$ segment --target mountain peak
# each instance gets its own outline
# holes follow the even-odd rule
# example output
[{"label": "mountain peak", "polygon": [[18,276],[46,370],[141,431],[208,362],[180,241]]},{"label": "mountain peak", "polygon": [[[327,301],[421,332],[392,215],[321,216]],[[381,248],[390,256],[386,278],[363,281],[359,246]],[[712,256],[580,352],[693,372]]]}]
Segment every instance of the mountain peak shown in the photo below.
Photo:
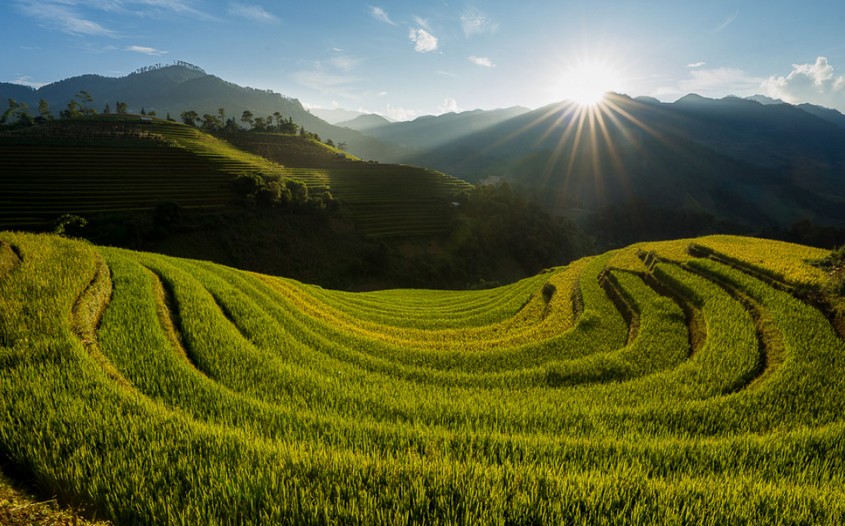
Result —
[{"label": "mountain peak", "polygon": [[761,104],[766,105],[786,104],[786,102],[780,99],[773,98],[760,94],[756,94],[751,96],[745,97],[745,99],[757,102]]}]

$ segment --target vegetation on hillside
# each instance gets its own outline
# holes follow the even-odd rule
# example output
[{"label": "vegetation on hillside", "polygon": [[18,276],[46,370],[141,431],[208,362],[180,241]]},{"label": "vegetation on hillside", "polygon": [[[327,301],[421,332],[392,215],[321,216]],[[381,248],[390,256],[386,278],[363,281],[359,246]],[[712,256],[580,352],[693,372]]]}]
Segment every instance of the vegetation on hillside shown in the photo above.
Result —
[{"label": "vegetation on hillside", "polygon": [[725,236],[640,244],[556,268],[506,286],[482,291],[389,290],[369,293],[341,292],[202,262],[109,248],[48,236],[1,234],[0,239],[0,455],[6,469],[30,481],[40,494],[120,524],[487,523],[662,524],[837,524],[844,517],[845,342],[823,313],[824,305],[801,300],[789,291],[826,288],[828,274],[806,262],[826,257],[825,251],[783,243]]},{"label": "vegetation on hillside", "polygon": [[[333,287],[435,286],[461,288],[517,279],[551,265],[562,264],[586,253],[587,245],[575,227],[553,219],[510,192],[476,189],[462,180],[419,167],[363,162],[300,128],[297,135],[257,130],[209,134],[199,128],[156,118],[126,114],[120,102],[117,113],[93,116],[86,114],[0,132],[0,185],[5,201],[0,213],[0,228],[51,231],[104,244],[159,250],[178,255],[212,260],[246,269],[289,276]],[[274,126],[283,127],[291,123],[278,114]],[[227,113],[220,108],[220,123]]]}]

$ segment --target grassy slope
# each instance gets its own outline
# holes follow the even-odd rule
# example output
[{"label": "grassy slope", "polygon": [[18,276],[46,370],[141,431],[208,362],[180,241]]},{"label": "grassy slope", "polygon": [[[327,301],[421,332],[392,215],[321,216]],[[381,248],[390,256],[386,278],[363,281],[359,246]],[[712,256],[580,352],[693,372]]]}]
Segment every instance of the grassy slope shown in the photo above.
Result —
[{"label": "grassy slope", "polygon": [[158,203],[172,200],[188,211],[210,214],[231,211],[237,200],[229,183],[235,175],[258,172],[267,176],[297,179],[306,183],[314,195],[330,190],[351,214],[357,229],[368,236],[438,235],[450,227],[453,214],[449,204],[453,195],[469,187],[468,183],[428,170],[405,166],[364,163],[350,156],[337,157],[341,151],[307,139],[271,134],[236,133],[223,134],[229,142],[184,125],[158,119],[143,125],[135,117],[115,115],[57,122],[5,134],[0,139],[0,201],[0,228],[35,228],[46,225],[67,212],[89,217],[101,214],[134,213],[153,210]]},{"label": "grassy slope", "polygon": [[181,205],[186,212],[214,214],[234,209],[235,197],[229,182],[238,174],[256,172],[281,176],[284,172],[282,167],[261,157],[238,150],[227,143],[190,127],[161,120],[145,125],[128,115],[55,122],[9,133],[0,138],[0,190],[3,196],[0,228],[29,228],[45,226],[63,214],[72,213],[90,218],[101,214],[134,213],[153,210],[158,203],[170,201]]},{"label": "grassy slope", "polygon": [[319,142],[278,134],[256,133],[228,133],[220,135],[239,148],[262,156],[286,167],[290,177],[304,181],[313,188],[329,190],[349,210],[358,229],[370,237],[397,237],[438,235],[448,231],[454,215],[450,203],[458,193],[469,188],[469,184],[461,180],[432,170],[404,165],[378,164],[363,162]]},{"label": "grassy slope", "polygon": [[370,293],[345,293],[200,262],[94,246],[52,237],[0,235],[0,361],[0,457],[44,493],[122,523],[253,523],[360,522],[663,524],[835,524],[844,520],[845,344],[816,306],[795,297],[826,286],[827,275],[804,262],[824,256],[824,251],[789,244],[722,236],[638,245],[574,263],[504,287],[482,291],[393,290]]}]

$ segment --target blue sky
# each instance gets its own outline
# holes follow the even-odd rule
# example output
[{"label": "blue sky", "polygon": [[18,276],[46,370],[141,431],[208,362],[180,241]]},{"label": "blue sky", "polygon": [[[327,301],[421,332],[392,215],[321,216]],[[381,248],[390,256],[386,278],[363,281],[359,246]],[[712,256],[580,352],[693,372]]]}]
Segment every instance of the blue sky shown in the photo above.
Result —
[{"label": "blue sky", "polygon": [[87,73],[121,77],[143,66],[180,60],[193,63],[226,80],[291,96],[312,107],[336,107],[380,113],[398,119],[455,110],[488,109],[518,105],[534,108],[568,98],[574,86],[597,81],[597,67],[608,90],[672,101],[689,92],[710,96],[765,94],[792,102],[812,102],[845,111],[845,1],[670,0],[610,1],[405,1],[393,0],[353,1],[63,0],[4,0],[0,6],[0,81],[37,85]]}]

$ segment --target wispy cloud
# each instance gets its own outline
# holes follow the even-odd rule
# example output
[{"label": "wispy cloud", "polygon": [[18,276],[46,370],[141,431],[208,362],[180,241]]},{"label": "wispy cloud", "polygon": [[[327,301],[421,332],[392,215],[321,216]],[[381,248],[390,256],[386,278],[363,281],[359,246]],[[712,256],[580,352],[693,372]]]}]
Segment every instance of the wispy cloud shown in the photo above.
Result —
[{"label": "wispy cloud", "polygon": [[424,19],[418,16],[413,16],[414,20],[417,25],[428,31],[431,31],[431,27],[430,27],[428,19]]},{"label": "wispy cloud", "polygon": [[706,62],[701,61],[699,62],[691,63],[687,64],[687,68],[693,69],[702,67],[706,65]]},{"label": "wispy cloud", "polygon": [[715,32],[721,32],[729,26],[736,20],[739,15],[739,11],[738,10],[724,20],[715,30]]},{"label": "wispy cloud", "polygon": [[329,63],[333,66],[339,70],[346,72],[352,71],[362,61],[359,59],[354,57],[346,56],[336,56],[329,59]]},{"label": "wispy cloud", "polygon": [[494,34],[498,29],[499,23],[491,19],[481,11],[476,8],[467,8],[461,16],[461,23],[464,34],[467,38],[477,35],[486,34]]},{"label": "wispy cloud", "polygon": [[134,52],[154,56],[160,56],[168,53],[168,51],[158,49],[150,47],[134,45],[126,47],[126,51]]},{"label": "wispy cloud", "polygon": [[75,36],[116,37],[121,36],[117,30],[107,27],[96,19],[98,15],[107,14],[114,16],[146,18],[160,18],[176,14],[204,20],[213,20],[213,17],[194,7],[194,0],[12,0],[17,11],[38,21],[42,27],[52,30],[58,30]]},{"label": "wispy cloud", "polygon": [[673,85],[663,85],[655,91],[655,96],[678,96],[695,93],[705,96],[720,97],[733,94],[738,96],[749,95],[759,91],[763,79],[750,74],[742,69],[722,67],[709,69],[696,69],[689,72],[689,77],[680,81]]},{"label": "wispy cloud", "polygon": [[74,3],[55,1],[23,0],[18,0],[15,4],[18,11],[39,21],[44,27],[61,31],[73,35],[102,36],[115,37],[116,32],[103,26],[96,22],[87,18],[76,8]]},{"label": "wispy cloud", "polygon": [[785,76],[771,76],[762,82],[761,86],[765,95],[792,103],[808,102],[834,108],[845,112],[845,76],[836,75],[834,68],[828,61],[827,57],[819,56],[813,64],[793,64],[791,72]]},{"label": "wispy cloud", "polygon": [[370,12],[371,16],[380,21],[392,25],[398,25],[392,21],[386,11],[382,7],[370,6]]},{"label": "wispy cloud", "polygon": [[136,6],[133,14],[144,17],[159,17],[175,13],[176,14],[198,18],[204,20],[216,20],[216,18],[201,10],[194,6],[195,0],[88,0],[94,3],[111,5],[115,4]]},{"label": "wispy cloud", "polygon": [[291,76],[296,82],[306,87],[326,95],[334,96],[338,96],[349,99],[356,99],[359,92],[353,86],[361,80],[356,77],[344,74],[338,74],[318,67],[314,69],[298,71]]},{"label": "wispy cloud", "polygon": [[490,58],[484,57],[471,56],[467,58],[471,62],[479,66],[489,68],[495,68],[496,66],[491,60]]},{"label": "wispy cloud", "polygon": [[415,51],[423,53],[435,51],[438,49],[438,39],[433,35],[425,30],[420,28],[416,29],[409,29],[409,39],[415,43]]},{"label": "wispy cloud", "polygon": [[292,76],[295,81],[302,85],[326,95],[348,99],[357,100],[361,94],[359,87],[362,79],[352,73],[359,63],[360,59],[348,56],[333,56],[325,60],[314,61],[309,69],[305,69],[295,72]]},{"label": "wispy cloud", "polygon": [[278,18],[264,9],[261,5],[250,5],[238,3],[230,3],[227,12],[232,15],[259,22],[274,22],[278,20]]}]

